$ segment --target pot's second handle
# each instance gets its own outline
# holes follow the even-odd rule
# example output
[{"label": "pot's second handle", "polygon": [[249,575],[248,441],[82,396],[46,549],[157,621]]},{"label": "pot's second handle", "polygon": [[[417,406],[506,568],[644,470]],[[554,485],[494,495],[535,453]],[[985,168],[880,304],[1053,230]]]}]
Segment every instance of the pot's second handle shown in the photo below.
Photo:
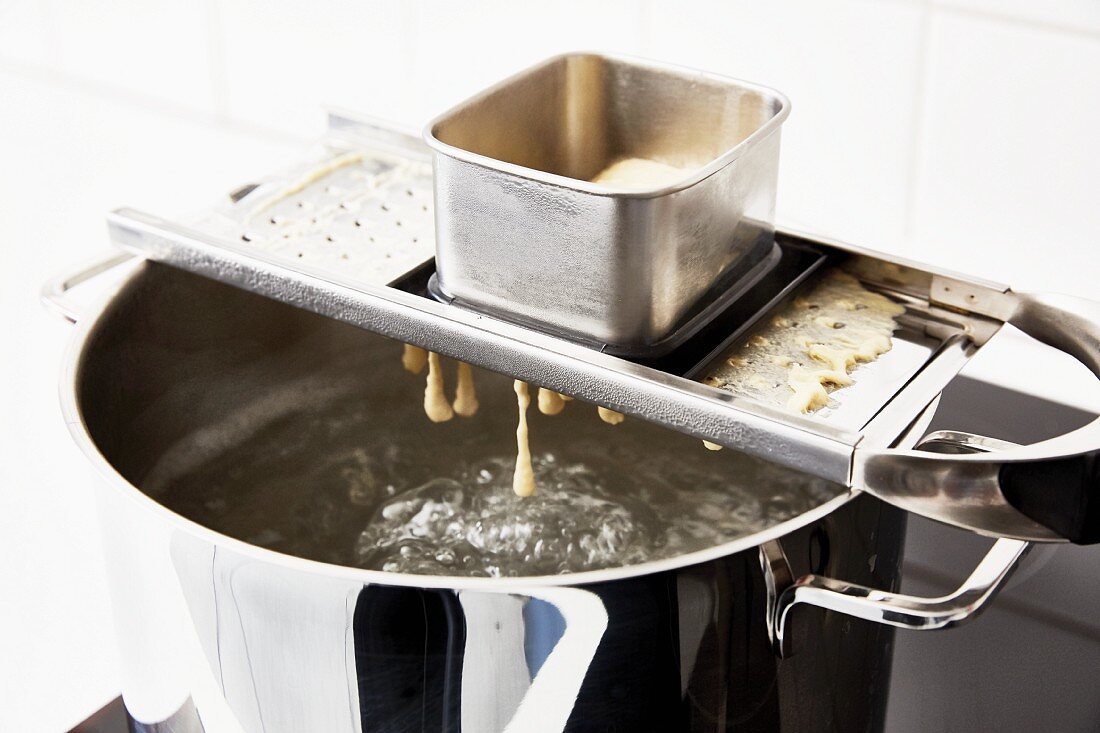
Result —
[{"label": "pot's second handle", "polygon": [[950,628],[975,617],[985,609],[1018,565],[1031,546],[1028,542],[999,538],[967,579],[952,593],[940,597],[926,598],[893,593],[818,575],[807,575],[783,587],[782,578],[777,582],[775,573],[789,567],[777,541],[766,543],[760,548],[761,560],[769,590],[768,617],[769,634],[776,654],[781,657],[789,657],[793,650],[788,626],[790,614],[796,605],[808,605],[886,625],[917,630],[930,630]]},{"label": "pot's second handle", "polygon": [[[1074,431],[1043,442],[992,453],[965,455],[945,455],[912,450],[856,449],[852,485],[915,513],[989,535],[1044,542],[1067,540],[1079,544],[1100,543],[1100,418]],[[1100,378],[1100,303],[1067,296],[1001,293],[992,309],[1006,321],[1036,339],[1072,355]]]},{"label": "pot's second handle", "polygon": [[[794,579],[787,559],[778,539],[764,543],[759,548],[760,561],[767,588],[767,617],[768,631],[776,655],[786,657],[792,653],[789,623],[790,614],[797,605],[808,605],[882,624],[916,630],[930,630],[950,628],[975,617],[986,608],[1014,571],[1032,545],[1027,541],[1002,538],[997,540],[968,578],[954,591],[944,596],[929,598],[904,595],[814,574]],[[960,432],[939,431],[926,436],[916,446],[926,451],[942,451],[954,454],[985,454],[1017,448],[1013,443]]]},{"label": "pot's second handle", "polygon": [[82,264],[51,279],[44,284],[41,290],[42,302],[52,311],[71,323],[76,323],[80,316],[80,308],[67,296],[70,290],[85,282],[134,258],[133,254],[116,251],[98,257],[94,260]]}]

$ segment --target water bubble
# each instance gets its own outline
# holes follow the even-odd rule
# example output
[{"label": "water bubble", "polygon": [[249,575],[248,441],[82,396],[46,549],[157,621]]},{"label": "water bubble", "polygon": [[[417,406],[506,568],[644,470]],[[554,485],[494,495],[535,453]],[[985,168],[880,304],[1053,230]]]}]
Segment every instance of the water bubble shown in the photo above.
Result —
[{"label": "water bubble", "polygon": [[[610,497],[594,472],[575,466],[564,468],[542,457],[535,460],[536,479],[543,488],[532,498],[518,498],[512,491],[509,471],[493,471],[485,467],[469,473],[477,484],[487,473],[498,478],[465,492],[453,479],[436,479],[399,495],[383,506],[359,539],[359,560],[365,567],[384,568],[396,566],[403,572],[454,573],[456,557],[461,557],[461,569],[468,574],[495,576],[535,575],[574,572],[642,561],[654,549],[658,524],[653,514],[642,504],[627,497]],[[564,542],[546,541],[559,536]]]}]

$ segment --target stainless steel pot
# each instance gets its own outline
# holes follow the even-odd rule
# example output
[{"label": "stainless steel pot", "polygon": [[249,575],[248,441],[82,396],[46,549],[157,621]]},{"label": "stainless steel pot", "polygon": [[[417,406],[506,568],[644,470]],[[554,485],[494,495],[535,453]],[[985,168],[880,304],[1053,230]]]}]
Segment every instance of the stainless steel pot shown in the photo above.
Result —
[{"label": "stainless steel pot", "polygon": [[[895,596],[905,520],[903,511],[838,486],[835,495],[802,512],[698,553],[623,568],[532,578],[457,578],[383,573],[300,557],[257,546],[192,521],[146,481],[156,466],[188,458],[173,450],[183,438],[217,425],[204,439],[215,444],[330,399],[342,380],[352,378],[364,402],[392,400],[398,344],[353,327],[165,266],[143,262],[92,315],[81,317],[61,385],[65,420],[93,465],[122,663],[124,700],[137,730],[282,731],[619,731],[868,730],[882,726],[893,626],[939,629],[977,614],[1016,565],[1027,544],[1002,539],[958,593],[938,600]],[[103,262],[48,285],[46,298],[73,321],[80,315],[64,292],[107,266]],[[832,612],[790,614],[799,603],[821,606]],[[295,396],[277,405],[257,398],[277,391]],[[940,438],[968,450],[966,437]],[[880,622],[853,624],[850,615]],[[669,431],[668,440],[691,440]]]}]

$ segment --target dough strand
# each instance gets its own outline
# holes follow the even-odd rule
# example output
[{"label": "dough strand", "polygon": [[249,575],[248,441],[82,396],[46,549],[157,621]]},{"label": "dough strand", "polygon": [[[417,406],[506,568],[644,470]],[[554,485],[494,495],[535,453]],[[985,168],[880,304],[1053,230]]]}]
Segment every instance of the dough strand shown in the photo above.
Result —
[{"label": "dough strand", "polygon": [[539,388],[538,395],[538,408],[541,413],[551,416],[560,414],[563,410],[565,405],[565,401],[562,395],[554,391],[543,388]]},{"label": "dough strand", "polygon": [[625,420],[625,416],[621,413],[609,409],[602,406],[598,406],[597,411],[601,420],[611,425],[619,425]]},{"label": "dough strand", "polygon": [[448,421],[454,417],[454,411],[444,392],[444,384],[439,355],[431,351],[428,355],[428,372],[424,397],[424,409],[427,416],[432,422],[438,423]]},{"label": "dough strand", "polygon": [[528,497],[533,495],[536,491],[530,450],[527,417],[527,410],[530,404],[530,397],[527,383],[515,379],[513,387],[517,396],[518,416],[518,424],[516,432],[517,440],[517,456],[513,482],[513,492],[520,497]]},{"label": "dough strand", "polygon": [[414,374],[418,374],[423,371],[428,361],[428,355],[426,350],[410,344],[405,344],[402,359],[402,364],[405,370]]},{"label": "dough strand", "polygon": [[455,413],[463,417],[472,417],[477,413],[479,406],[471,365],[459,361],[457,369],[457,379],[456,394],[453,407]]}]

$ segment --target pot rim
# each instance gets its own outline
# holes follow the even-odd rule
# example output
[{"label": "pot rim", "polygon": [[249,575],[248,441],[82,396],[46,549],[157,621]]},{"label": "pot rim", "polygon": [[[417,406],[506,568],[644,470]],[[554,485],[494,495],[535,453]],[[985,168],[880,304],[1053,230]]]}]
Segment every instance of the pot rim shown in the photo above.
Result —
[{"label": "pot rim", "polygon": [[304,558],[257,546],[211,529],[164,506],[123,477],[100,451],[88,431],[79,402],[77,380],[91,336],[101,324],[117,294],[146,271],[147,261],[143,262],[95,301],[78,321],[64,354],[59,386],[61,409],[67,427],[75,443],[92,464],[96,472],[111,488],[142,507],[173,528],[253,559],[313,574],[376,585],[439,589],[491,591],[507,593],[519,593],[530,587],[577,586],[621,580],[683,568],[742,552],[783,536],[832,513],[863,492],[851,488],[797,516],[754,533],[698,551],[626,566],[555,575],[500,577],[420,575],[359,568]]}]

